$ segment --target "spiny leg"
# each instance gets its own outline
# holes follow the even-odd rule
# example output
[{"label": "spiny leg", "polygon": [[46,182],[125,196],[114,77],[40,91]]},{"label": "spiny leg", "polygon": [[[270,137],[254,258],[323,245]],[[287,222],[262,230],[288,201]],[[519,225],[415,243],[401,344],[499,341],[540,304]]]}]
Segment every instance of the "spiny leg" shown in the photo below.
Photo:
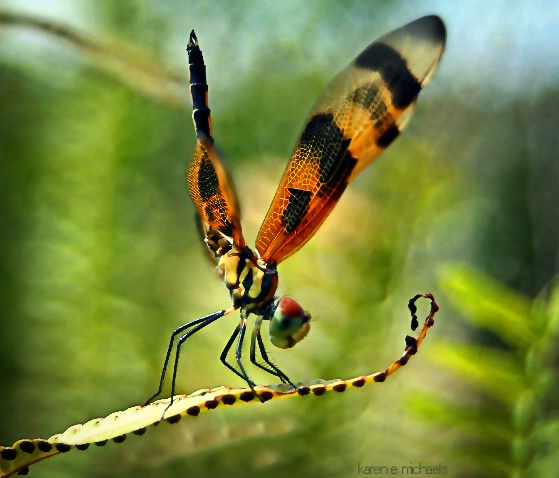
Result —
[{"label": "spiny leg", "polygon": [[174,396],[176,380],[178,369],[178,365],[180,358],[180,353],[181,347],[186,340],[191,336],[203,328],[220,318],[237,309],[233,308],[225,310],[220,311],[210,316],[202,323],[179,338],[177,345],[177,348],[173,370],[172,384],[171,391],[171,404]]},{"label": "spiny leg", "polygon": [[282,370],[270,361],[266,350],[260,333],[257,334],[257,340],[261,356],[266,363],[271,366],[274,370],[278,372],[278,377],[285,383],[290,384],[293,388],[297,388],[297,387]]},{"label": "spiny leg", "polygon": [[[242,342],[244,338],[244,333],[246,329],[246,318],[242,318],[240,324],[235,329],[227,343],[220,357],[223,364],[246,382],[256,397],[262,402],[265,401],[256,393],[254,381],[250,380],[240,360],[241,356],[240,351],[242,348]],[[239,336],[236,352],[236,358],[240,371],[228,362],[227,363],[227,358],[233,343],[237,337]]]},{"label": "spiny leg", "polygon": [[262,319],[260,316],[256,321],[254,327],[251,338],[250,353],[250,359],[252,363],[261,369],[279,378],[283,383],[288,383],[285,379],[285,375],[280,371],[269,368],[259,362],[258,361],[256,355],[256,343],[258,339],[259,349],[261,353],[262,359],[271,367],[276,367],[270,361],[264,348],[264,355],[262,355],[262,348],[261,344],[263,345],[261,337],[261,325]]},{"label": "spiny leg", "polygon": [[[252,334],[250,352],[250,359],[253,364],[265,371],[279,378],[283,383],[290,384],[292,387],[297,388],[286,375],[275,365],[270,361],[261,336],[261,326],[262,318],[257,318]],[[256,343],[257,341],[260,354],[265,363],[271,367],[271,369],[263,365],[256,360]]]},{"label": "spiny leg", "polygon": [[175,388],[178,369],[178,365],[180,358],[180,352],[182,344],[191,336],[208,325],[222,317],[236,310],[235,306],[230,308],[222,310],[205,317],[203,321],[198,320],[199,325],[190,330],[178,339],[173,370],[171,389],[171,396],[169,404],[165,409],[163,416],[173,403],[175,394]]},{"label": "spiny leg", "polygon": [[152,400],[161,394],[163,387],[167,369],[175,338],[178,335],[185,330],[196,325],[204,322],[211,319],[216,316],[218,318],[224,315],[225,310],[222,310],[201,318],[194,320],[175,329],[171,335],[170,341],[167,350],[161,375],[159,385],[157,392],[153,395],[146,401],[145,406],[149,404]]},{"label": "spiny leg", "polygon": [[242,351],[242,347],[246,330],[246,318],[241,316],[241,321],[239,327],[239,331],[236,352],[236,360],[241,372],[244,379],[248,384],[251,390],[258,399],[263,403],[266,401],[256,392],[254,387],[254,383],[250,380],[247,374],[241,359]]},{"label": "spiny leg", "polygon": [[[247,383],[254,394],[261,402],[265,402],[256,392],[254,383],[249,378],[240,360],[240,348],[242,348],[242,341],[244,337],[244,331],[246,328],[246,319],[242,318],[240,324],[235,329],[227,343],[220,357],[222,363]],[[234,366],[227,362],[227,356],[237,336],[239,336],[239,339],[237,347],[236,356],[239,367],[241,371],[237,370]]]},{"label": "spiny leg", "polygon": [[232,346],[239,333],[240,329],[240,323],[235,329],[232,334],[222,352],[220,356],[221,361],[224,365],[238,376],[244,380],[246,379],[236,368],[227,361],[227,357]]}]

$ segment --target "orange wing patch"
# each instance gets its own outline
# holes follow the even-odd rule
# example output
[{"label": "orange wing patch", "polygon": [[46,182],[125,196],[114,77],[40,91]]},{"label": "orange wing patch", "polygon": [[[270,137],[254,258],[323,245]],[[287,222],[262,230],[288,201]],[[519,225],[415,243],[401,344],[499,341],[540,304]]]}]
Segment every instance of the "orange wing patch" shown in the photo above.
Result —
[{"label": "orange wing patch", "polygon": [[246,246],[242,233],[240,218],[240,210],[233,183],[217,152],[212,138],[211,113],[208,104],[208,88],[206,80],[206,71],[202,53],[195,34],[192,30],[187,48],[189,59],[190,87],[193,104],[193,119],[198,140],[195,149],[188,165],[187,178],[188,189],[199,216],[201,224],[201,231],[209,248],[215,254],[219,248],[233,244],[241,248]]},{"label": "orange wing patch", "polygon": [[187,184],[190,195],[202,222],[202,229],[209,246],[214,252],[230,238],[236,246],[242,248],[246,246],[242,233],[238,202],[231,180],[216,151],[215,146],[210,140],[202,137],[199,140],[189,163],[187,174]]},{"label": "orange wing patch", "polygon": [[432,75],[443,52],[446,38],[445,26],[439,17],[429,16],[415,21],[382,37],[368,47],[344,70],[329,85],[314,107],[299,139],[256,240],[256,248],[266,263],[277,264],[293,254],[311,238],[333,209],[348,184],[387,147],[397,138],[413,111],[417,96]]}]

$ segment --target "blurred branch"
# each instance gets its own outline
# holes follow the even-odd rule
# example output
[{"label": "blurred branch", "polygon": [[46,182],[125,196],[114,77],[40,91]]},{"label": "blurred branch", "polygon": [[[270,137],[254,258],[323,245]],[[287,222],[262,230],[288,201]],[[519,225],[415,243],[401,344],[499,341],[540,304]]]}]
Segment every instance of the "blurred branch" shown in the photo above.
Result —
[{"label": "blurred branch", "polygon": [[[154,402],[146,406],[135,406],[123,411],[115,412],[105,418],[94,419],[86,423],[72,426],[62,433],[54,435],[48,439],[28,439],[20,440],[10,447],[0,447],[0,477],[8,477],[17,474],[27,474],[29,466],[42,460],[69,451],[73,448],[84,451],[92,444],[103,447],[110,439],[116,443],[122,443],[128,434],[143,435],[147,427],[156,426],[163,420],[173,425],[186,416],[196,417],[203,412],[227,406],[262,403],[249,388],[232,388],[223,386],[217,388],[200,390],[189,395],[180,395]],[[412,316],[412,328],[417,322],[415,302],[422,297],[431,301],[431,308],[417,337],[407,336],[405,340],[406,346],[403,355],[382,371],[349,379],[318,380],[307,383],[300,383],[296,389],[284,384],[255,387],[256,392],[264,402],[280,398],[301,397],[309,395],[321,396],[327,392],[334,391],[340,393],[350,388],[361,388],[367,384],[383,382],[391,375],[407,364],[410,358],[416,354],[429,329],[434,323],[434,316],[440,309],[431,294],[417,295],[409,301],[408,306]]]},{"label": "blurred branch", "polygon": [[145,53],[121,40],[101,40],[87,35],[75,29],[62,24],[29,15],[0,11],[0,27],[16,27],[39,31],[65,41],[90,59],[92,63],[108,72],[132,88],[154,98],[163,103],[176,107],[182,107],[187,105],[185,87],[188,83],[187,75],[172,71],[162,63]]}]

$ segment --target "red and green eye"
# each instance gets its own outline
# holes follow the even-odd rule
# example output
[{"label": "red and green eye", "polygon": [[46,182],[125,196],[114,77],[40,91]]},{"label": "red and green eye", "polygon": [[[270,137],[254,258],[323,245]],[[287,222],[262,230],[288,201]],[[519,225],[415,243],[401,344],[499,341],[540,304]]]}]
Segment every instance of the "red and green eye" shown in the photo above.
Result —
[{"label": "red and green eye", "polygon": [[269,330],[271,343],[278,347],[283,349],[290,348],[305,338],[310,329],[310,314],[306,313],[298,301],[288,296],[281,296],[274,303],[274,312],[270,320]]}]

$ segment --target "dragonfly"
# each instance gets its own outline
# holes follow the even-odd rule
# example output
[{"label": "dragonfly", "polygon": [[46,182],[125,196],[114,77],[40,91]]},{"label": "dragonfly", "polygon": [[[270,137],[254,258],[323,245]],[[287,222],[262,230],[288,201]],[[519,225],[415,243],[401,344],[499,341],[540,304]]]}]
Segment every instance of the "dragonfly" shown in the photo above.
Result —
[{"label": "dragonfly", "polygon": [[[222,363],[247,383],[254,396],[264,401],[258,394],[241,358],[249,315],[255,317],[250,343],[250,361],[257,367],[276,377],[284,384],[297,388],[285,373],[271,361],[265,347],[261,331],[264,320],[269,323],[269,340],[275,346],[284,349],[292,348],[307,336],[311,327],[311,314],[293,297],[276,295],[278,284],[277,266],[305,245],[327,218],[350,182],[399,136],[414,110],[419,93],[433,75],[445,48],[446,28],[440,17],[432,15],[423,17],[386,34],[366,47],[327,87],[312,109],[286,168],[256,239],[255,249],[250,248],[243,237],[238,199],[232,179],[225,167],[213,139],[205,64],[196,34],[192,31],[187,45],[194,124],[197,142],[187,168],[188,191],[196,209],[201,233],[221,279],[229,292],[231,306],[187,323],[173,330],[167,350],[158,389],[146,404],[161,394],[175,341],[176,345],[171,384],[171,397],[175,396],[175,390],[181,347],[193,335],[223,317],[238,311],[241,319],[226,344],[220,357]],[[231,348],[235,346],[235,365],[227,361]]]}]

